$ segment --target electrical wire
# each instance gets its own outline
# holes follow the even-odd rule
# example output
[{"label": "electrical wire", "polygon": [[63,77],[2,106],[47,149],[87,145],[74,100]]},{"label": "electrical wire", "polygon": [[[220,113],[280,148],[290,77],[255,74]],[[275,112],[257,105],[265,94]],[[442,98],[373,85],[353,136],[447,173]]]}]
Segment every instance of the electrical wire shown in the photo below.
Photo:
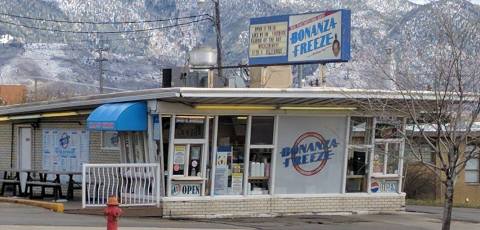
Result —
[{"label": "electrical wire", "polygon": [[210,20],[206,18],[204,18],[182,23],[179,23],[172,25],[143,29],[134,30],[114,31],[83,31],[63,30],[55,29],[43,28],[32,26],[10,22],[2,20],[0,20],[0,23],[16,26],[32,29],[46,31],[62,33],[86,34],[116,34],[129,33],[146,32],[170,28],[197,23],[203,21]]},{"label": "electrical wire", "polygon": [[135,24],[146,23],[161,22],[173,20],[177,20],[194,18],[206,16],[211,17],[209,14],[193,15],[181,17],[169,18],[160,19],[144,20],[133,21],[105,22],[83,21],[79,21],[59,20],[53,19],[37,18],[25,16],[16,15],[7,13],[0,12],[0,15],[17,18],[32,20],[36,21],[49,22],[61,23],[76,24],[91,24],[95,25],[118,24]]}]

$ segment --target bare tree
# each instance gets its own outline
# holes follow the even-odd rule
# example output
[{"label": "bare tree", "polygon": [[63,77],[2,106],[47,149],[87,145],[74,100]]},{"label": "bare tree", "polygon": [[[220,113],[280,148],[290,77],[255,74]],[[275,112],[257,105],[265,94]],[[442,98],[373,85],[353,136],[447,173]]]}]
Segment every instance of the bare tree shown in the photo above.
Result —
[{"label": "bare tree", "polygon": [[[480,106],[480,72],[480,34],[478,14],[471,17],[458,9],[444,9],[432,7],[431,11],[434,24],[427,28],[421,28],[425,33],[405,32],[405,39],[399,41],[396,45],[409,48],[395,51],[397,63],[394,71],[385,67],[385,56],[378,58],[373,58],[372,65],[385,80],[390,83],[392,89],[397,91],[401,96],[402,105],[392,105],[389,100],[377,101],[369,101],[365,104],[367,109],[378,111],[390,111],[397,114],[402,113],[408,118],[407,127],[403,134],[406,138],[406,143],[412,151],[413,156],[438,177],[444,187],[444,208],[442,222],[442,230],[450,229],[455,184],[460,173],[465,167],[468,160],[479,157],[477,148],[465,148],[470,145],[478,146],[478,138],[472,130],[474,123],[479,120]],[[419,138],[431,148],[437,162],[426,161],[413,140],[414,135]]]}]

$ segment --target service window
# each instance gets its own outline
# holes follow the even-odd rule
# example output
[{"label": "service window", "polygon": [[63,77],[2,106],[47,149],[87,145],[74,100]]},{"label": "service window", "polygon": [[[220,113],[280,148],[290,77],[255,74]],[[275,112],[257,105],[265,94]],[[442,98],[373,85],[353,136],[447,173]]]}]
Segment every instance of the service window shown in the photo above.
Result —
[{"label": "service window", "polygon": [[348,144],[348,158],[346,176],[346,183],[345,192],[367,192],[368,187],[369,167],[370,157],[373,146],[373,117],[358,117],[350,117],[349,137]]},{"label": "service window", "polygon": [[347,175],[346,188],[346,192],[367,192],[368,168],[368,161],[370,153],[369,148],[349,148],[348,155]]},{"label": "service window", "polygon": [[174,144],[173,161],[173,176],[197,177],[202,177],[201,165],[203,144]]}]

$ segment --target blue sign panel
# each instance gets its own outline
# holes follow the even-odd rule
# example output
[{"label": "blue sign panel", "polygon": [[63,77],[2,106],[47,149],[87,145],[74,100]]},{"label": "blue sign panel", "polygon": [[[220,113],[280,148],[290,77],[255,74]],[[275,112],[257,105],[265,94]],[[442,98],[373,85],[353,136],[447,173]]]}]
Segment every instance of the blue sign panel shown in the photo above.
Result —
[{"label": "blue sign panel", "polygon": [[318,63],[339,62],[347,62],[350,58],[350,32],[351,14],[350,10],[342,10],[344,9],[302,14],[266,17],[254,18],[250,19],[249,48],[249,65],[290,64]]}]

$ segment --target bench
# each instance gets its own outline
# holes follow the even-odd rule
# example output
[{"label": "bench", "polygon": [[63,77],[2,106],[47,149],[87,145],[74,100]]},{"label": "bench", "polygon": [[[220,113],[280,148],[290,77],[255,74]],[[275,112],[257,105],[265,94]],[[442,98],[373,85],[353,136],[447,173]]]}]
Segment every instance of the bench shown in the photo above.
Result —
[{"label": "bench", "polygon": [[41,198],[43,198],[46,196],[45,192],[45,188],[53,188],[53,192],[52,196],[57,200],[62,196],[61,185],[60,183],[56,182],[35,181],[34,181],[27,181],[26,185],[27,187],[27,192],[29,193],[30,199],[33,199],[34,197],[33,192],[33,188],[36,187],[40,187],[41,189]]}]

